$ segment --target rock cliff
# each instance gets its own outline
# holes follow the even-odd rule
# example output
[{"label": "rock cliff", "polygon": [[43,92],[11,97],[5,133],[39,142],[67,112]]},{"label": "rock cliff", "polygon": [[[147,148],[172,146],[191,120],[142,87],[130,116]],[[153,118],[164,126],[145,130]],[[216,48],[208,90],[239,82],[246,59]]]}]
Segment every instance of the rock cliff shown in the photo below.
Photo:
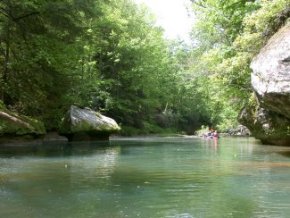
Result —
[{"label": "rock cliff", "polygon": [[250,129],[252,134],[263,142],[268,144],[289,145],[290,147],[290,24],[288,23],[275,34],[270,39],[266,45],[262,48],[260,52],[253,60],[251,64],[251,68],[253,71],[251,77],[251,81],[253,89],[257,98],[255,103],[243,109],[240,115],[239,121]]}]

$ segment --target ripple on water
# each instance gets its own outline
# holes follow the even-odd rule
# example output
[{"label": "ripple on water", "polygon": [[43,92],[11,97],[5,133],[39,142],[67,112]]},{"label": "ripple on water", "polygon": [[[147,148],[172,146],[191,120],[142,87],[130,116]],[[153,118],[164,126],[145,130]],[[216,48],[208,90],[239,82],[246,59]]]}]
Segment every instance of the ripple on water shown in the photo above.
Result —
[{"label": "ripple on water", "polygon": [[0,217],[19,217],[23,218],[34,217],[68,217],[72,218],[87,217],[108,217],[113,218],[132,217],[152,218],[167,217],[182,218],[197,217],[201,218],[212,217],[281,217],[288,217],[290,213],[290,168],[288,150],[280,147],[265,146],[255,145],[251,140],[241,139],[223,139],[219,141],[217,146],[197,139],[159,138],[141,139],[136,138],[127,144],[126,140],[114,140],[114,144],[119,146],[97,148],[88,146],[66,150],[65,154],[50,153],[46,156],[45,149],[40,152],[27,155],[23,152],[13,158],[0,158]]}]

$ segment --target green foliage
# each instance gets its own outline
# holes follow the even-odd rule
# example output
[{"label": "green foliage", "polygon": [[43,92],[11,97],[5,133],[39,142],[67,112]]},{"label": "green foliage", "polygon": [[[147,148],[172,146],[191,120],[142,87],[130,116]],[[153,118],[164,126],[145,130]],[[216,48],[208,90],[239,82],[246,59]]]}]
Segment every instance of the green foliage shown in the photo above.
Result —
[{"label": "green foliage", "polygon": [[[0,15],[2,21],[0,31],[1,39],[0,43],[3,51],[0,58],[2,68],[0,69],[1,95],[4,102],[8,107],[22,113],[40,118],[45,121],[47,128],[54,128],[59,118],[57,115],[61,113],[62,109],[68,102],[64,103],[64,97],[71,84],[70,75],[75,63],[77,55],[76,45],[74,41],[82,28],[80,21],[82,17],[75,15],[76,7],[80,6],[78,1],[34,1],[1,1],[1,8],[3,8]],[[80,12],[86,8],[81,7],[77,9]],[[84,4],[88,2],[84,0]]]},{"label": "green foliage", "polygon": [[250,62],[267,40],[290,16],[289,1],[285,0],[263,1],[240,1],[236,0],[220,1],[204,0],[206,1],[195,1],[193,7],[197,15],[197,19],[196,24],[193,29],[193,35],[197,43],[192,57],[197,60],[192,68],[193,72],[198,75],[199,79],[205,77],[203,81],[203,92],[208,94],[208,102],[207,106],[210,111],[213,125],[216,125],[223,129],[236,123],[236,117],[243,106],[248,103],[252,92],[250,82]]},{"label": "green foliage", "polygon": [[73,104],[98,110],[113,118],[122,125],[124,134],[135,134],[177,131],[193,134],[201,125],[214,126],[224,129],[236,123],[235,118],[243,105],[248,103],[251,93],[249,64],[251,60],[268,38],[277,28],[285,23],[290,14],[289,1],[285,0],[262,1],[238,0],[209,0],[195,1],[193,5],[197,18],[192,34],[195,44],[193,48],[180,42],[169,42],[164,39],[162,29],[156,26],[153,17],[146,8],[137,6],[132,0],[97,1],[93,0],[25,0],[21,1],[11,0],[0,1],[0,49],[0,98],[8,109],[42,120],[48,130],[57,129],[64,112]]},{"label": "green foliage", "polygon": [[6,108],[4,103],[2,103],[4,102],[0,100],[0,109],[2,110]]},{"label": "green foliage", "polygon": [[7,1],[0,1],[1,8],[0,15],[0,43],[2,52],[0,56],[0,96],[6,106],[10,109],[26,115],[35,117],[43,121],[48,131],[58,128],[60,120],[67,108],[73,104],[98,110],[112,117],[127,128],[129,132],[138,129],[136,133],[156,133],[166,130],[175,131],[175,129],[185,130],[192,133],[204,120],[208,119],[207,113],[202,110],[204,103],[199,97],[200,93],[197,86],[188,81],[188,65],[190,53],[182,43],[170,43],[164,40],[162,29],[156,26],[155,22],[147,9],[143,7],[139,7],[131,0],[112,1],[78,0],[61,0],[49,1],[41,0]]},{"label": "green foliage", "polygon": [[0,135],[28,135],[36,136],[37,135],[44,135],[46,132],[45,128],[43,123],[33,118],[26,116],[21,116],[16,113],[8,111],[6,108],[2,109],[3,112],[9,114],[9,116],[13,118],[12,119],[8,119],[8,118],[5,119],[1,117],[0,122]]}]

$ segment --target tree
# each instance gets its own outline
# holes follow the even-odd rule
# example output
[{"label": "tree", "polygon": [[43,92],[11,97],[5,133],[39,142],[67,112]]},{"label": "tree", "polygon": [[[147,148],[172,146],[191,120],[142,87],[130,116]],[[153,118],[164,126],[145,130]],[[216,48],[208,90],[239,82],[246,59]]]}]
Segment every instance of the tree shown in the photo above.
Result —
[{"label": "tree", "polygon": [[89,2],[94,2],[89,0],[81,2],[76,0],[74,1],[50,1],[28,0],[24,1],[4,0],[0,2],[0,14],[1,23],[0,34],[0,40],[1,51],[0,58],[2,69],[0,69],[1,97],[5,104],[14,110],[43,119],[49,119],[48,124],[52,122],[50,113],[56,112],[60,105],[66,91],[70,85],[70,81],[68,75],[74,67],[76,60],[76,45],[75,40],[82,28],[83,14],[90,13]]},{"label": "tree", "polygon": [[[235,120],[224,122],[227,117],[235,118],[243,106],[248,103],[251,94],[250,75],[251,71],[249,66],[252,59],[269,37],[289,16],[289,1],[284,0],[266,1],[239,1],[235,0],[225,1],[199,0],[201,1],[194,1],[193,6],[198,18],[192,34],[197,42],[197,46],[194,50],[194,57],[197,61],[192,70],[201,77],[206,77],[205,82],[206,83],[204,92],[209,92],[210,96],[208,106],[211,110],[214,123],[227,126],[221,123],[234,123]],[[206,87],[210,87],[209,91]]]},{"label": "tree", "polygon": [[[205,77],[203,80],[203,92],[207,93],[208,102],[207,107],[211,113],[212,121],[212,125],[222,124],[223,120],[226,123],[235,123],[235,119],[242,105],[246,102],[251,91],[250,87],[249,66],[250,59],[243,58],[239,58],[238,53],[233,46],[234,41],[243,31],[243,19],[261,6],[256,1],[239,1],[235,0],[225,1],[219,1],[205,0],[203,1],[195,1],[193,5],[194,10],[198,19],[193,29],[192,35],[198,43],[193,52],[194,58],[197,60],[192,69],[197,74],[199,78]],[[243,67],[248,65],[248,69]],[[230,122],[225,120],[231,120]]]}]

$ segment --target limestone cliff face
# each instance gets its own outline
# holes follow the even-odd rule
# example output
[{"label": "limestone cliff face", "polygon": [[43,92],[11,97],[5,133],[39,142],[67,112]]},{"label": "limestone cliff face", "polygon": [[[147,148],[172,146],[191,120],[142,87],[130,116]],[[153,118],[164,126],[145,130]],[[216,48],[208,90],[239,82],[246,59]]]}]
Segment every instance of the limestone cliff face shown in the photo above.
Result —
[{"label": "limestone cliff face", "polygon": [[256,92],[260,102],[264,107],[270,110],[278,113],[290,119],[290,24],[287,24],[270,39],[267,44],[260,52],[254,60],[252,61],[251,66],[253,72],[251,76],[252,86],[255,91]]},{"label": "limestone cliff face", "polygon": [[282,28],[270,39],[266,45],[254,59],[251,64],[251,67],[253,71],[251,77],[252,86],[257,97],[256,104],[244,109],[241,114],[239,119],[241,123],[249,128],[254,136],[267,144],[290,145],[290,24],[287,24]]}]

